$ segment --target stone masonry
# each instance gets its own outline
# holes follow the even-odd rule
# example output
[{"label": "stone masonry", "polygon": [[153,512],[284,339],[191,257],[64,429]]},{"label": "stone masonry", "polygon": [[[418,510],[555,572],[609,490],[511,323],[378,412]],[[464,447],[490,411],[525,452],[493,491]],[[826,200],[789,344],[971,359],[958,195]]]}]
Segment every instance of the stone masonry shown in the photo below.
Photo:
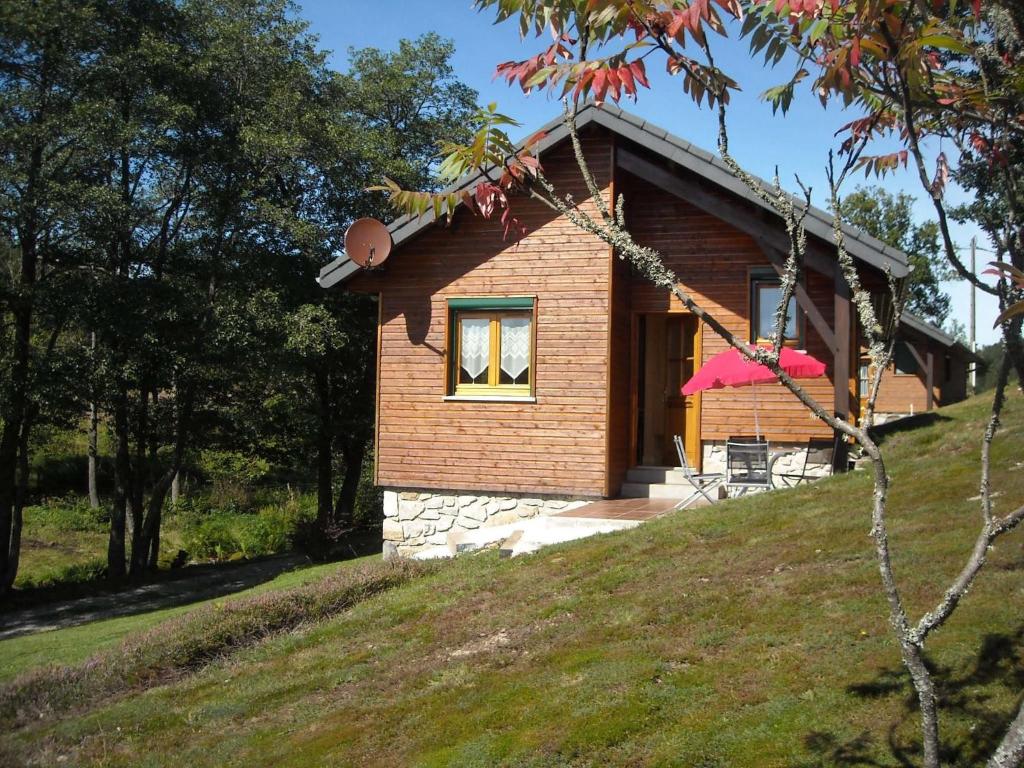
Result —
[{"label": "stone masonry", "polygon": [[449,532],[512,523],[522,519],[568,511],[579,507],[591,501],[559,496],[544,497],[478,494],[450,491],[385,490],[383,533],[385,556],[408,556],[428,547],[446,545]]},{"label": "stone masonry", "polygon": [[[773,466],[773,473],[778,474],[799,474],[804,464],[804,456],[807,451],[806,443],[770,442],[770,451],[772,455],[782,453]],[[726,474],[726,441],[705,441],[703,445],[703,472]],[[807,478],[820,478],[831,474],[830,464],[821,462],[822,456],[812,456],[806,468]]]}]

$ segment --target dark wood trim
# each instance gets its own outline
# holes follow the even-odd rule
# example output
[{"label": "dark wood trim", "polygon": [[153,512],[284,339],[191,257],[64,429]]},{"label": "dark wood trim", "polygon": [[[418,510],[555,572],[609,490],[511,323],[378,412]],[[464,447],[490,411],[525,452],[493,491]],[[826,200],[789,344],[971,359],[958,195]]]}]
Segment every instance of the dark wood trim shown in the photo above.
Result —
[{"label": "dark wood trim", "polygon": [[934,356],[932,351],[928,350],[926,354],[926,363],[925,367],[926,379],[926,394],[927,410],[931,411],[934,407]]},{"label": "dark wood trim", "polygon": [[850,389],[849,385],[852,349],[852,321],[851,290],[842,274],[837,271],[834,280],[835,351],[833,372],[834,382],[834,412],[837,417],[848,418],[850,411]]},{"label": "dark wood trim", "polygon": [[[898,343],[904,344],[922,370],[926,370],[926,363],[924,359],[913,343],[902,338]],[[895,358],[893,362],[894,370],[895,375],[917,375],[912,373],[909,374],[897,372],[895,368]]]},{"label": "dark wood trim", "polygon": [[[812,301],[802,281],[798,281],[795,290],[797,302],[806,317],[829,349],[834,352],[836,348],[835,334],[816,305]],[[778,250],[759,240],[759,245],[780,277],[784,274],[785,261]]]},{"label": "dark wood trim", "polygon": [[[761,212],[711,192],[697,180],[686,175],[672,172],[625,148],[618,148],[615,165],[686,201],[756,239],[761,240],[784,253],[790,250],[789,238],[785,233],[781,220],[770,222],[761,218]],[[832,276],[838,273],[834,251],[809,238],[805,258],[805,266],[827,276]]]}]

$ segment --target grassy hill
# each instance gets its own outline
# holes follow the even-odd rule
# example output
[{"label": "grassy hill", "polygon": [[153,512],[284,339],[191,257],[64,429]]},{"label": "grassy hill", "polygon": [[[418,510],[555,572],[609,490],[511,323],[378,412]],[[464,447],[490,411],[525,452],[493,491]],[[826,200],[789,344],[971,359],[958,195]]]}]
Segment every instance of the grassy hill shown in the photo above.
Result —
[{"label": "grassy hill", "polygon": [[[491,765],[542,766],[614,765],[755,766],[900,765],[916,761],[917,717],[889,632],[869,532],[870,478],[863,472],[806,487],[680,513],[630,531],[545,550],[527,559],[499,560],[491,553],[463,558],[355,606],[341,615],[249,646],[196,672],[63,716],[54,716],[0,737],[0,755],[45,764],[150,766]],[[884,446],[890,459],[892,542],[896,572],[914,614],[931,606],[970,549],[977,523],[977,453],[987,405],[979,399],[942,410],[935,424],[891,435]],[[934,636],[928,649],[943,691],[942,721],[949,763],[975,766],[1016,710],[1024,683],[1024,533],[1016,531],[999,544],[984,574],[949,625]],[[1024,399],[1015,395],[1007,408],[993,461],[998,513],[1024,498]]]}]

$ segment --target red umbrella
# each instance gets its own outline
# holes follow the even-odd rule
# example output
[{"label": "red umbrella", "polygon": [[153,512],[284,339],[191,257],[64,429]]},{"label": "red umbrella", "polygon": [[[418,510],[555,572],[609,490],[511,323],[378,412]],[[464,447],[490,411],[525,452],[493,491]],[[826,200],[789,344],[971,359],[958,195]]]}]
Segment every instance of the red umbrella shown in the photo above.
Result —
[{"label": "red umbrella", "polygon": [[[710,358],[682,388],[682,395],[691,395],[704,390],[743,386],[763,382],[775,381],[777,377],[767,366],[751,361],[742,355],[736,348],[731,348]],[[780,368],[793,378],[815,378],[825,375],[826,364],[807,354],[784,346],[780,351],[779,364]]]},{"label": "red umbrella", "polygon": [[[749,360],[735,348],[731,348],[710,358],[682,388],[682,395],[691,395],[704,390],[744,386],[764,382],[776,381],[777,375],[766,366]],[[793,378],[812,378],[825,376],[826,364],[808,354],[788,347],[783,347],[780,352],[779,363],[780,368]],[[758,438],[760,433],[757,415],[756,390],[755,392],[755,422]]]}]

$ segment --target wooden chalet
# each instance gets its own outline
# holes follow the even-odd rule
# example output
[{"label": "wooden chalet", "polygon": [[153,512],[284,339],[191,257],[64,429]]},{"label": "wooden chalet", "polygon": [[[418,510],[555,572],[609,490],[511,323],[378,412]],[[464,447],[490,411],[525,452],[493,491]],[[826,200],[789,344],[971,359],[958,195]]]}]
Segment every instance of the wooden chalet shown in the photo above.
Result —
[{"label": "wooden chalet", "polygon": [[[343,256],[323,269],[319,283],[378,295],[379,319],[375,479],[387,492],[387,517],[410,517],[398,506],[456,512],[487,499],[484,524],[500,513],[578,500],[617,496],[632,467],[677,465],[671,436],[681,434],[691,463],[712,472],[728,436],[751,433],[754,405],[751,388],[717,390],[682,398],[679,388],[705,360],[728,346],[670,295],[639,277],[606,245],[538,203],[520,199],[516,209],[529,231],[517,245],[504,241],[498,224],[459,210],[450,226],[436,223],[431,215],[399,218],[389,226],[396,248],[381,269],[363,270]],[[720,159],[619,108],[587,106],[577,118],[586,156],[608,199],[624,194],[628,226],[638,242],[658,249],[688,292],[735,333],[754,342],[767,334],[779,294],[779,275],[789,243],[782,221],[732,175]],[[867,374],[849,289],[837,267],[830,215],[814,208],[805,219],[809,242],[804,272],[794,302],[788,342],[829,363],[827,377],[806,382],[808,392],[839,414],[857,416]],[[910,317],[899,369],[888,374],[880,410],[921,411],[965,396],[967,351],[933,327]],[[757,387],[760,427],[772,444],[798,447],[811,438],[832,436],[781,384]],[[862,282],[883,297],[887,271],[900,280],[908,274],[906,255],[865,234],[847,227],[848,250],[857,262]],[[552,121],[540,149],[546,177],[586,207],[593,207],[576,165],[564,124]],[[401,544],[440,541],[440,522],[394,533],[390,537]]]}]

